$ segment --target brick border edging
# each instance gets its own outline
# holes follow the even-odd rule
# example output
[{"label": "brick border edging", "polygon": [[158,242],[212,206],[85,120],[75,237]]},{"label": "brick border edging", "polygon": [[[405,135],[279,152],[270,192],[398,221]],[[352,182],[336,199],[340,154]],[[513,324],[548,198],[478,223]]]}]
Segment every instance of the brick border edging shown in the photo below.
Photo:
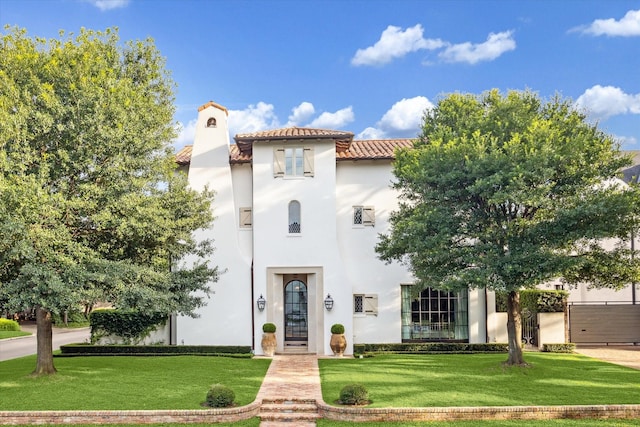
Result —
[{"label": "brick border edging", "polygon": [[319,400],[317,406],[320,417],[331,420],[342,421],[370,422],[381,421],[442,421],[465,420],[527,420],[596,418],[600,419],[615,418],[621,419],[628,418],[640,418],[640,405],[587,405],[565,406],[507,406],[485,407],[439,407],[417,408],[381,408],[341,407],[331,406]]},{"label": "brick border edging", "polygon": [[[381,408],[341,407],[331,406],[322,401],[315,401],[320,417],[331,420],[344,421],[442,421],[465,420],[537,420],[569,418],[573,419],[588,418],[606,419],[611,418],[640,418],[640,405],[588,405],[566,406],[509,406],[487,407],[439,407],[417,408]],[[25,424],[106,424],[193,423],[232,422],[244,420],[258,416],[262,402],[257,400],[243,407],[195,410],[142,410],[118,411],[0,411],[0,425]]]},{"label": "brick border edging", "polygon": [[196,423],[231,422],[244,420],[258,416],[261,404],[258,400],[248,405],[234,408],[217,408],[197,410],[120,410],[116,411],[102,410],[72,411],[0,411],[0,425],[31,424],[124,424]]}]

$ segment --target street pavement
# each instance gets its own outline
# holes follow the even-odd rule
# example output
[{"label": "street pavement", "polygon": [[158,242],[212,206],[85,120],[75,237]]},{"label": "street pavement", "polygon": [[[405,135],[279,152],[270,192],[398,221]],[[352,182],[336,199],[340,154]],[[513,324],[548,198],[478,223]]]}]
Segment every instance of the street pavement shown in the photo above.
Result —
[{"label": "street pavement", "polygon": [[[0,340],[0,361],[12,359],[26,356],[36,354],[37,350],[36,333],[36,328],[35,324],[21,324],[21,329],[26,332],[31,332],[32,336],[27,336],[8,339]],[[53,347],[54,351],[59,349],[61,345],[75,343],[88,342],[90,338],[90,328],[87,327],[83,328],[53,328]]]}]

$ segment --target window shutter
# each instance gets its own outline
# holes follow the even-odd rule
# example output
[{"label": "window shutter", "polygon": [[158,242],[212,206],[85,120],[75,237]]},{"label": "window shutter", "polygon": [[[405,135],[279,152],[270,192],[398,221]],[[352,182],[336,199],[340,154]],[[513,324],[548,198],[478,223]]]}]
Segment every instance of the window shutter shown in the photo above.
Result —
[{"label": "window shutter", "polygon": [[245,208],[240,208],[240,227],[243,228],[251,228],[252,226],[252,208],[251,208],[243,207]]},{"label": "window shutter", "polygon": [[303,160],[304,176],[313,177],[314,175],[314,166],[313,147],[305,147],[303,150]]},{"label": "window shutter", "polygon": [[370,315],[377,315],[378,313],[378,296],[376,295],[365,295],[364,302],[364,310],[365,314]]},{"label": "window shutter", "polygon": [[274,148],[274,160],[273,169],[274,177],[283,177],[285,174],[285,152],[284,148]]},{"label": "window shutter", "polygon": [[375,208],[371,206],[368,206],[363,208],[362,213],[362,224],[365,225],[374,226],[375,224]]}]

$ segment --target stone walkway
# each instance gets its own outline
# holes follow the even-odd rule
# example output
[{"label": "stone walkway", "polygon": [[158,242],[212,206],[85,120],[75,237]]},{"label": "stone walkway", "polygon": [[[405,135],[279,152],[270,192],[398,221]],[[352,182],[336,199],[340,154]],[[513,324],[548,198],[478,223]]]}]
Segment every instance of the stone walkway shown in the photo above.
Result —
[{"label": "stone walkway", "polygon": [[275,355],[268,370],[257,396],[257,400],[262,403],[260,412],[261,422],[260,427],[297,426],[303,427],[316,425],[315,421],[318,417],[317,404],[322,402],[322,398],[319,371],[316,355]]},{"label": "stone walkway", "polygon": [[610,346],[599,346],[579,345],[576,349],[577,353],[590,357],[602,360],[607,362],[629,367],[640,370],[640,345]]}]

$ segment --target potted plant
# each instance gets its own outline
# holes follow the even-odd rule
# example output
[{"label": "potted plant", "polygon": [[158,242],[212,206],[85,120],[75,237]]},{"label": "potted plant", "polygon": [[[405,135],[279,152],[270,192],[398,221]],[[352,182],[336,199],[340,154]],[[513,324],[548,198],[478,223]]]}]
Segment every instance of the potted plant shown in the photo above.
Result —
[{"label": "potted plant", "polygon": [[276,325],[273,323],[265,323],[262,328],[263,330],[263,334],[261,344],[264,355],[270,357],[274,355],[277,345],[275,331],[276,333]]},{"label": "potted plant", "polygon": [[342,357],[346,348],[347,343],[346,339],[344,335],[345,327],[341,324],[334,324],[331,328],[331,332],[332,334],[330,342],[330,346],[335,356]]}]

